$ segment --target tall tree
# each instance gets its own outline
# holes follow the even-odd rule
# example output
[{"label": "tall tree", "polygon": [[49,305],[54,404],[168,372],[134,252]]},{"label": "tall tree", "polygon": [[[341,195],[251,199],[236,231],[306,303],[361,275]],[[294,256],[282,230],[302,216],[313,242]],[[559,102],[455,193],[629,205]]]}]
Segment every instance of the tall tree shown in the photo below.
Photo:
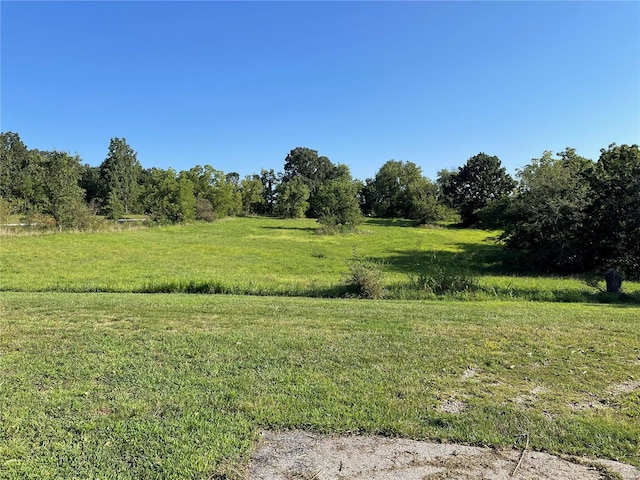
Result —
[{"label": "tall tree", "polygon": [[442,169],[437,172],[436,184],[438,188],[438,198],[441,202],[449,207],[453,207],[453,199],[450,195],[453,191],[452,185],[452,181],[455,177],[457,173],[456,170]]},{"label": "tall tree", "polygon": [[310,189],[327,179],[335,178],[335,166],[326,156],[318,156],[318,151],[303,147],[297,147],[291,150],[285,159],[283,181],[288,181],[297,177],[301,179]]},{"label": "tall tree", "polygon": [[195,207],[194,186],[191,180],[185,174],[179,175],[172,169],[165,170],[154,168],[149,171],[144,199],[145,210],[153,220],[162,223],[179,223],[195,219]]},{"label": "tall tree", "polygon": [[534,158],[529,165],[518,172],[519,185],[507,209],[503,237],[507,247],[517,251],[522,265],[536,268],[549,272],[568,273],[584,270],[588,262],[589,253],[585,235],[594,225],[587,211],[592,200],[592,192],[589,180],[593,166],[593,162],[577,155],[574,149],[568,148],[554,157],[550,151],[545,151],[541,158]]},{"label": "tall tree", "polygon": [[320,186],[325,182],[348,176],[350,179],[350,174],[348,168],[343,165],[335,165],[326,156],[318,156],[318,151],[303,147],[297,147],[289,152],[285,160],[284,171],[281,182],[285,183],[297,179],[307,186],[309,193],[308,207],[305,213],[307,217],[317,218],[321,213],[321,206],[317,198],[317,196]]},{"label": "tall tree", "polygon": [[183,173],[194,183],[194,191],[196,198],[208,201],[211,206],[211,212],[214,218],[219,218],[236,215],[241,212],[242,204],[242,198],[239,189],[234,185],[233,176],[229,176],[209,165],[201,166],[199,165]]},{"label": "tall tree", "polygon": [[364,182],[360,181],[360,186],[358,194],[358,198],[361,211],[364,215],[370,215],[374,214],[375,200],[375,188],[374,179],[368,177]]},{"label": "tall tree", "polygon": [[421,224],[430,224],[445,218],[448,210],[438,199],[438,186],[425,177],[421,178],[409,184],[407,191],[407,209],[408,207],[407,217],[416,220]]},{"label": "tall tree", "polygon": [[43,163],[45,157],[37,150],[29,150],[17,133],[8,132],[0,134],[0,196],[6,200],[12,211],[23,214],[42,210],[47,198],[44,188],[46,180]]},{"label": "tall tree", "polygon": [[596,227],[590,230],[589,235],[593,249],[594,266],[600,268],[616,267],[624,270],[627,275],[636,278],[640,277],[640,148],[636,145],[612,145],[607,149],[603,149],[594,170],[592,184],[594,199],[590,213],[596,222]]},{"label": "tall tree", "polygon": [[362,215],[358,200],[358,193],[359,185],[351,179],[350,175],[345,175],[339,178],[331,180],[327,180],[320,185],[316,197],[318,208],[318,222],[326,227],[351,230],[362,222]]},{"label": "tall tree", "polygon": [[413,162],[408,162],[389,160],[379,169],[373,181],[369,180],[365,188],[365,198],[374,214],[381,217],[395,218],[410,218],[427,221],[435,220],[434,216],[437,209],[436,188],[422,173],[421,169]]},{"label": "tall tree", "polygon": [[139,194],[138,179],[141,173],[141,167],[137,159],[137,154],[127,143],[125,138],[112,138],[110,141],[108,154],[106,158],[100,166],[100,178],[102,189],[102,198],[105,203],[112,192],[118,200],[122,203],[126,214],[135,206]]},{"label": "tall tree", "polygon": [[284,218],[299,218],[304,216],[309,206],[308,202],[310,193],[309,188],[301,178],[294,178],[280,183],[277,188],[277,201],[275,207],[275,213]]},{"label": "tall tree", "polygon": [[44,185],[47,199],[43,213],[51,215],[60,229],[72,228],[82,228],[88,216],[87,208],[84,202],[84,192],[78,184],[80,177],[81,164],[78,156],[73,157],[63,151],[43,152],[43,164],[46,180]]},{"label": "tall tree", "polygon": [[9,132],[4,132],[0,134],[0,196],[8,201],[14,200],[23,195],[21,191],[25,179],[27,167],[30,160],[27,147],[22,141],[17,133]]},{"label": "tall tree", "polygon": [[501,162],[497,156],[490,156],[482,152],[469,158],[464,166],[458,168],[458,172],[448,178],[448,183],[443,186],[443,193],[451,202],[460,214],[464,226],[474,226],[479,220],[478,214],[479,210],[511,194],[517,184],[501,165]]},{"label": "tall tree", "polygon": [[263,195],[264,186],[259,175],[254,175],[245,176],[245,177],[240,183],[240,189],[242,200],[242,210],[244,214],[259,214],[263,209],[265,202]]},{"label": "tall tree", "polygon": [[99,201],[101,192],[100,189],[100,167],[94,167],[88,164],[84,164],[81,168],[81,172],[79,182],[80,187],[85,191],[85,202],[90,205],[98,201]]},{"label": "tall tree", "polygon": [[276,204],[277,188],[281,180],[281,175],[275,173],[274,169],[267,170],[261,168],[260,179],[264,189],[262,194],[264,201],[263,211],[258,213],[264,213],[270,215],[274,214],[274,209]]},{"label": "tall tree", "polygon": [[227,173],[225,177],[227,182],[233,185],[235,189],[239,188],[240,181],[240,177],[239,173],[235,172],[229,172],[231,173]]}]

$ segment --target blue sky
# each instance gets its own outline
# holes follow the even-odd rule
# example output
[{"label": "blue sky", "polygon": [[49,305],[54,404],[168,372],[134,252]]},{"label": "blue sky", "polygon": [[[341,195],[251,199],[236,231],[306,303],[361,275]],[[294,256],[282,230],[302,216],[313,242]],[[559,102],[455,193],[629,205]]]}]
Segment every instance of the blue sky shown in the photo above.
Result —
[{"label": "blue sky", "polygon": [[640,143],[640,2],[61,2],[1,2],[1,130],[17,132],[29,148],[64,150],[81,155],[83,162],[98,166],[106,156],[110,137],[126,137],[144,167],[187,169],[205,163],[225,172],[258,173],[262,167],[282,170],[286,154],[298,145],[315,149],[336,163],[348,164],[355,178],[371,178],[388,159],[414,161],[433,180],[438,170],[460,166],[479,151],[498,156],[511,173],[548,149],[556,152],[572,146],[582,155],[596,160],[600,149],[612,143]]}]

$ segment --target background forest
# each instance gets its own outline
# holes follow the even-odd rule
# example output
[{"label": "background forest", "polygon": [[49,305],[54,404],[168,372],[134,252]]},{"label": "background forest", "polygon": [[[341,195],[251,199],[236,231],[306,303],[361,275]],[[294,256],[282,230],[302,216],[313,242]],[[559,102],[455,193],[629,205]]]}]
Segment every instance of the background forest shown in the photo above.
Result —
[{"label": "background forest", "polygon": [[297,147],[286,156],[282,173],[266,169],[243,178],[236,172],[225,173],[209,165],[198,165],[188,170],[142,168],[133,149],[124,138],[112,138],[104,161],[97,167],[84,164],[79,156],[64,152],[29,149],[15,132],[0,133],[0,223],[7,224],[15,215],[26,228],[88,230],[102,228],[105,222],[141,215],[156,223],[179,223],[199,220],[206,221],[237,215],[265,215],[292,218],[306,217],[317,219],[324,233],[353,231],[365,216],[413,219],[417,225],[446,220],[460,222],[461,226],[495,229],[502,231],[499,239],[514,255],[514,268],[520,271],[534,269],[551,273],[576,273],[617,267],[632,279],[640,276],[640,152],[638,145],[611,145],[602,151],[597,161],[581,157],[571,147],[557,154],[547,151],[516,172],[515,179],[509,175],[498,157],[479,152],[456,170],[441,170],[433,183],[414,162],[390,160],[380,167],[375,176],[364,181],[352,178],[349,166],[332,163],[330,159],[309,148]]}]

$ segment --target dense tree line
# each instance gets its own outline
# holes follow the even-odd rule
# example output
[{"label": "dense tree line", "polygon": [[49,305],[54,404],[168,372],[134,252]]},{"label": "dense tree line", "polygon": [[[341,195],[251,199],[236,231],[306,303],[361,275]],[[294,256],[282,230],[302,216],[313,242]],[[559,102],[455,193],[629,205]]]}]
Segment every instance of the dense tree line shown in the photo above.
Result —
[{"label": "dense tree line", "polygon": [[597,162],[578,156],[574,149],[566,149],[555,157],[548,151],[518,172],[519,183],[515,192],[501,207],[503,238],[507,246],[516,252],[522,265],[531,265],[549,272],[569,273],[617,267],[633,278],[640,276],[640,150],[638,146],[612,145],[603,150]]},{"label": "dense tree line", "polygon": [[498,157],[480,153],[471,157],[455,171],[441,170],[435,183],[425,177],[416,163],[391,160],[385,163],[372,178],[362,181],[352,178],[348,166],[334,163],[310,148],[296,147],[286,156],[282,173],[266,169],[243,178],[236,172],[225,173],[209,165],[198,165],[188,170],[142,169],[135,152],[123,138],[111,138],[105,160],[97,167],[82,163],[81,158],[64,152],[29,150],[16,133],[0,133],[0,217],[19,213],[25,222],[68,228],[87,228],[98,214],[114,221],[131,214],[142,214],[159,223],[175,223],[197,220],[211,221],[222,217],[238,215],[276,215],[284,218],[313,217],[328,231],[353,229],[365,215],[414,219],[418,223],[432,223],[457,214],[463,226],[501,229],[504,245],[516,253],[519,268],[538,268],[549,272],[570,273],[616,266],[631,276],[640,276],[640,153],[637,145],[610,145],[595,162],[579,156],[570,148],[555,155],[548,151],[517,172],[515,180],[507,173]]}]

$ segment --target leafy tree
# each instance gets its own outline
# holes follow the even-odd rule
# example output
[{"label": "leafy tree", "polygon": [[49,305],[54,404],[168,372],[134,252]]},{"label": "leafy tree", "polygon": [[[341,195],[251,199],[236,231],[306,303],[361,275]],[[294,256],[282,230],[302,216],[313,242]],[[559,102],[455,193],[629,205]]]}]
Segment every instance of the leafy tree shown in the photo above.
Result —
[{"label": "leafy tree", "polygon": [[299,218],[304,216],[309,206],[308,202],[310,193],[309,188],[301,178],[294,178],[293,179],[280,183],[277,188],[277,202],[275,208],[275,213],[284,218]]},{"label": "leafy tree", "polygon": [[335,169],[335,165],[326,157],[318,155],[318,151],[303,147],[297,147],[291,150],[285,159],[283,181],[289,181],[299,177],[310,189],[315,187],[324,181],[330,179],[335,178],[336,174]]},{"label": "leafy tree", "polygon": [[112,191],[124,207],[125,213],[128,213],[136,203],[139,194],[138,181],[141,171],[141,167],[137,159],[137,154],[127,143],[125,138],[112,138],[110,141],[108,154],[106,158],[100,166],[100,181],[102,188],[102,198],[105,203]]},{"label": "leafy tree", "polygon": [[[241,212],[242,204],[242,200],[240,190],[234,186],[232,175],[229,182],[225,173],[214,168],[209,165],[201,166],[199,165],[183,173],[194,184],[194,193],[196,198],[207,200],[211,205],[214,218],[219,218],[236,215]],[[205,204],[200,201],[200,205]]]},{"label": "leafy tree", "polygon": [[84,191],[79,187],[78,183],[80,176],[80,160],[78,156],[73,157],[63,151],[43,152],[43,164],[46,181],[43,186],[46,193],[46,201],[42,212],[54,218],[56,224],[60,229],[75,228],[83,228],[86,224],[89,213],[84,202]]},{"label": "leafy tree", "polygon": [[85,191],[85,202],[90,205],[100,201],[101,190],[100,167],[94,167],[88,164],[81,165],[81,170],[79,182],[80,187]]},{"label": "leafy tree", "polygon": [[262,195],[264,200],[262,209],[257,213],[263,213],[271,216],[274,212],[274,208],[276,204],[277,188],[281,180],[281,175],[276,174],[273,169],[267,170],[261,168],[260,179],[263,186]]},{"label": "leafy tree", "polygon": [[111,191],[108,198],[106,203],[103,209],[105,214],[108,219],[116,221],[123,217],[124,213],[124,207],[122,203],[115,192],[116,191]]},{"label": "leafy tree", "polygon": [[240,183],[240,189],[242,200],[242,210],[244,214],[260,214],[263,209],[265,202],[263,195],[264,187],[259,175],[251,175],[245,177]]},{"label": "leafy tree", "polygon": [[284,171],[282,178],[283,183],[289,182],[295,179],[299,180],[307,186],[309,191],[308,207],[306,213],[307,217],[316,218],[321,214],[322,205],[317,196],[320,187],[325,182],[343,177],[351,178],[348,168],[343,165],[335,165],[326,156],[318,156],[318,151],[303,147],[297,147],[289,152],[285,160]]},{"label": "leafy tree", "polygon": [[27,160],[19,186],[19,197],[22,201],[22,205],[21,212],[27,214],[42,211],[45,207],[48,201],[47,181],[48,181],[45,163],[47,152],[42,152],[35,149],[29,151]]},{"label": "leafy tree", "polygon": [[240,182],[240,177],[239,173],[235,172],[231,172],[226,174],[225,178],[227,182],[233,185],[235,189],[239,188]]},{"label": "leafy tree", "polygon": [[44,168],[44,158],[38,150],[29,150],[16,133],[7,132],[0,134],[0,196],[9,202],[12,208],[17,213],[25,214],[42,210],[47,200],[47,194],[45,190],[46,176]]},{"label": "leafy tree", "polygon": [[408,211],[407,218],[415,219],[421,224],[429,224],[444,219],[447,215],[448,209],[438,201],[437,196],[438,189],[436,185],[429,181],[426,177],[422,178],[409,184],[407,191]]},{"label": "leafy tree", "polygon": [[[347,185],[353,182],[349,168],[345,165],[341,164],[333,165],[333,169],[331,175],[315,184],[314,188],[310,187],[309,207],[305,215],[311,218],[319,218],[326,209],[323,203],[320,192],[328,186],[335,191],[336,185]],[[360,214],[358,202],[358,191],[349,188],[353,195],[353,199],[349,200],[349,205],[358,205],[358,213]]]},{"label": "leafy tree", "polygon": [[190,179],[184,174],[178,176],[174,169],[163,170],[154,168],[149,171],[148,183],[144,198],[146,211],[154,221],[162,223],[180,223],[195,219],[195,205],[194,186]]},{"label": "leafy tree", "polygon": [[389,160],[382,166],[376,174],[373,184],[373,211],[376,216],[383,217],[401,217],[406,218],[408,213],[407,191],[409,183],[416,181],[422,177],[419,167],[412,162],[405,163],[401,161]]},{"label": "leafy tree", "polygon": [[345,177],[337,179],[324,181],[320,186],[316,196],[319,206],[318,222],[329,229],[343,229],[352,230],[362,221],[362,217],[357,196],[358,192],[358,185],[349,178]]},{"label": "leafy tree", "polygon": [[589,254],[584,234],[593,227],[588,210],[593,195],[589,181],[594,162],[577,155],[574,149],[568,148],[553,158],[551,151],[545,151],[540,159],[534,158],[528,166],[518,172],[519,184],[515,195],[507,208],[503,238],[508,247],[519,252],[519,257],[522,265],[533,266],[546,271],[566,273],[585,270]]},{"label": "leafy tree", "polygon": [[592,251],[591,258],[595,267],[605,269],[611,267],[621,268],[629,277],[640,277],[640,148],[636,145],[612,145],[607,149],[602,149],[600,157],[595,167],[592,179],[592,188],[594,192],[594,199],[589,214],[595,221],[596,227],[589,229],[588,236]]},{"label": "leafy tree", "polygon": [[221,218],[229,216],[233,216],[241,213],[242,205],[242,199],[240,191],[235,187],[233,183],[229,182],[225,178],[223,182],[220,178],[212,187],[211,192],[211,200],[213,208],[217,218]]},{"label": "leafy tree", "polygon": [[25,180],[26,171],[29,160],[28,150],[26,146],[22,141],[17,133],[9,132],[4,132],[0,134],[0,196],[8,201],[13,200],[22,196],[21,188],[22,184]]},{"label": "leafy tree", "polygon": [[374,213],[375,195],[375,190],[374,179],[368,178],[363,182],[360,181],[358,194],[358,198],[361,211],[364,215],[371,215]]},{"label": "leafy tree", "polygon": [[517,184],[501,165],[499,158],[495,156],[490,156],[482,152],[469,158],[464,166],[460,167],[455,175],[447,176],[446,185],[443,177],[443,195],[450,200],[453,207],[457,209],[465,226],[473,226],[479,221],[478,211],[493,202],[498,201],[511,194]]},{"label": "leafy tree", "polygon": [[454,191],[452,184],[453,179],[457,174],[456,170],[440,169],[437,174],[436,184],[438,188],[438,198],[440,202],[450,207],[454,207],[454,201],[450,194]]},{"label": "leafy tree", "polygon": [[390,160],[381,167],[372,181],[368,179],[363,196],[367,205],[366,210],[370,209],[376,215],[382,217],[390,217],[411,218],[426,222],[439,219],[440,215],[436,197],[437,189],[422,173],[421,169],[415,163]]}]

